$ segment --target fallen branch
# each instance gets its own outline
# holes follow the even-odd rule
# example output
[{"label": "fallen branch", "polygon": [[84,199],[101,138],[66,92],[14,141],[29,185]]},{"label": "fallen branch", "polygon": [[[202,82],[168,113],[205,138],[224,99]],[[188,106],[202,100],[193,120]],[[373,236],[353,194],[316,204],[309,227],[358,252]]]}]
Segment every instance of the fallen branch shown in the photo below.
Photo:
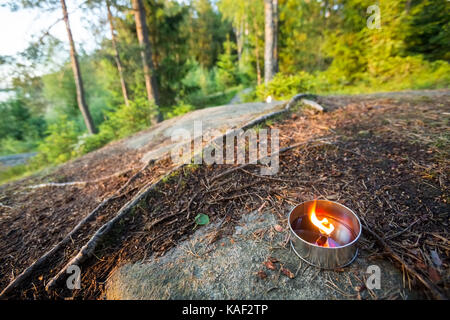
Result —
[{"label": "fallen branch", "polygon": [[280,115],[289,111],[295,104],[295,103],[304,98],[309,97],[317,97],[314,95],[310,94],[306,93],[306,94],[302,93],[296,95],[288,101],[288,102],[285,107],[281,110],[272,112],[257,118],[249,122],[242,127],[240,129],[245,130],[249,128],[265,121],[269,119],[270,118]]},{"label": "fallen branch", "polygon": [[107,180],[115,177],[120,176],[131,171],[135,169],[136,168],[130,168],[125,170],[117,172],[111,175],[92,180],[82,181],[76,181],[61,183],[52,183],[54,182],[40,184],[27,187],[33,189],[48,187],[61,187],[77,185],[83,185],[93,183],[97,183],[101,181]]},{"label": "fallen branch", "polygon": [[287,183],[292,182],[296,182],[293,180],[289,180],[277,178],[275,178],[268,176],[261,175],[254,173],[248,171],[242,168],[240,168],[241,171],[247,174],[257,178],[269,180],[279,182],[283,182]]},{"label": "fallen branch", "polygon": [[12,209],[12,207],[11,206],[5,205],[0,202],[0,207],[9,208],[7,209]]},{"label": "fallen branch", "polygon": [[300,100],[304,98],[314,98],[318,96],[312,94],[306,93],[301,93],[296,95],[292,98],[291,99],[286,106],[285,109],[288,110],[296,103]]},{"label": "fallen branch", "polygon": [[402,230],[390,236],[388,236],[384,239],[389,240],[390,240],[402,234],[408,230],[418,222],[421,220],[419,219],[416,220],[408,226]]},{"label": "fallen branch", "polygon": [[302,99],[302,103],[306,105],[311,108],[315,109],[316,111],[321,112],[325,111],[324,107],[317,103],[317,102],[310,100],[306,99]]},{"label": "fallen branch", "polygon": [[402,265],[405,270],[417,278],[425,287],[429,289],[432,294],[439,300],[447,300],[447,297],[443,294],[440,291],[434,284],[417,272],[410,266],[399,256],[395,253],[385,241],[377,234],[369,228],[367,223],[363,217],[360,217],[364,224],[363,228],[371,235],[375,238],[379,245],[381,245],[388,255],[392,257],[395,260]]}]

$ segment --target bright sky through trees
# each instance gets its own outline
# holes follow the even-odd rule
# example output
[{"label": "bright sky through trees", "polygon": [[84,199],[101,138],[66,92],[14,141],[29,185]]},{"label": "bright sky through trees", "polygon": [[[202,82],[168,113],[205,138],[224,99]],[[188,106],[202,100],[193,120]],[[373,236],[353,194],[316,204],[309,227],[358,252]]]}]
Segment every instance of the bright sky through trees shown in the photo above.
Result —
[{"label": "bright sky through trees", "polygon": [[[9,7],[5,6],[0,6],[0,42],[0,56],[14,56],[18,53],[26,49],[30,42],[35,41],[46,31],[50,28],[50,34],[58,39],[62,41],[65,51],[60,53],[60,56],[53,57],[53,62],[57,65],[64,63],[68,58],[68,50],[67,35],[64,23],[62,19],[60,10],[44,13],[39,9],[23,9],[16,11],[11,11]],[[86,10],[84,11],[77,6],[82,0],[69,0],[67,2],[70,18],[70,22],[74,37],[78,50],[82,49],[88,53],[93,51],[99,46],[90,28],[92,27],[92,21],[99,21],[92,11]],[[0,65],[0,89],[10,86],[10,65]],[[0,102],[10,96],[0,91]],[[44,69],[36,71],[40,74],[49,71]]]}]

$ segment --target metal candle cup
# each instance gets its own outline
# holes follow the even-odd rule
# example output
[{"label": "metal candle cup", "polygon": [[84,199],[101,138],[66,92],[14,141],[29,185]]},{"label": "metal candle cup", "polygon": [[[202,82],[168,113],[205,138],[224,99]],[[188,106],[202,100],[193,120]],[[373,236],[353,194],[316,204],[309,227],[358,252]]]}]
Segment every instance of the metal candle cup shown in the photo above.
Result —
[{"label": "metal candle cup", "polygon": [[[303,260],[314,266],[326,269],[332,269],[346,266],[355,260],[358,252],[356,245],[361,233],[361,224],[359,219],[353,211],[346,207],[336,202],[325,200],[315,200],[302,203],[293,208],[288,218],[292,250]],[[323,235],[319,231],[310,221],[310,212],[317,209],[317,213],[320,218],[325,218],[334,226],[334,230],[328,235],[327,246],[329,242],[331,246],[325,247],[319,244],[324,244]]]}]

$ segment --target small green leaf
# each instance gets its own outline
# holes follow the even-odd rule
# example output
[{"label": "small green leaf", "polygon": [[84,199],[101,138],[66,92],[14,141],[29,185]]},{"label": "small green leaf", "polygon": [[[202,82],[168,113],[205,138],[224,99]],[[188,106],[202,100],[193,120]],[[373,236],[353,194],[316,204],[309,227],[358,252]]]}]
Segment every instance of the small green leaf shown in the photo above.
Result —
[{"label": "small green leaf", "polygon": [[195,223],[198,225],[204,225],[208,224],[210,220],[209,221],[209,216],[205,214],[198,214],[195,218]]}]

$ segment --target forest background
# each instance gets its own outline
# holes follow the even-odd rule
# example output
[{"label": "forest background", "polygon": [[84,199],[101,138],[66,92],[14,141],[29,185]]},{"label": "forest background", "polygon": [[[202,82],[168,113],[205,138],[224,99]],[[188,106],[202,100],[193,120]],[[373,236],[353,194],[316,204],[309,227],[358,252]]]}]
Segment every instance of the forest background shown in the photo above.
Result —
[{"label": "forest background", "polygon": [[[152,126],[158,122],[196,109],[226,104],[240,91],[244,102],[265,100],[268,96],[282,100],[301,92],[320,94],[363,93],[417,89],[448,88],[450,81],[450,2],[443,0],[390,0],[376,1],[354,0],[202,0],[185,1],[165,0],[94,0],[76,1],[77,8],[96,21],[89,21],[91,35],[98,44],[94,50],[86,51],[82,43],[77,43],[78,35],[70,30],[70,13],[63,0],[4,1],[0,4],[12,11],[35,9],[41,10],[44,17],[50,12],[61,12],[61,20],[48,21],[48,30],[35,35],[25,50],[14,55],[0,56],[2,72],[0,108],[0,156],[29,152],[38,152],[28,163],[20,166],[0,168],[0,182],[9,181],[43,168],[59,164],[99,148],[108,143]],[[65,43],[49,32],[56,23],[65,23],[70,36]],[[271,59],[267,60],[267,47],[270,39]],[[14,32],[14,28],[1,32]]]}]

